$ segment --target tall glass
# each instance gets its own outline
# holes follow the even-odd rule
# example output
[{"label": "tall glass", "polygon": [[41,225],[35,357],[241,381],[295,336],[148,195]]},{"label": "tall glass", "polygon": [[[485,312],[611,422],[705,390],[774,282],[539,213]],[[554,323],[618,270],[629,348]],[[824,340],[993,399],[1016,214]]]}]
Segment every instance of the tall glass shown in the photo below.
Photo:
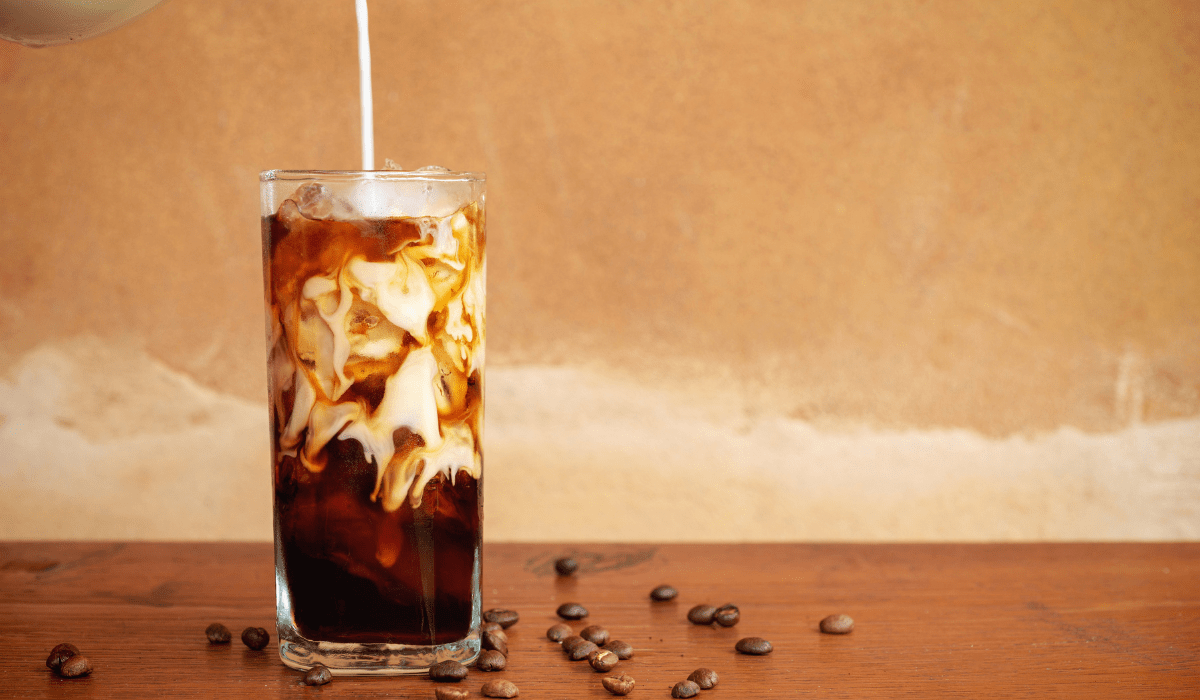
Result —
[{"label": "tall glass", "polygon": [[482,449],[486,258],[483,175],[432,168],[411,172],[266,171],[261,176],[263,243],[268,332],[278,630],[281,660],[301,670],[319,662],[342,674],[389,674],[419,672],[442,660],[472,661],[479,653],[482,493]]}]

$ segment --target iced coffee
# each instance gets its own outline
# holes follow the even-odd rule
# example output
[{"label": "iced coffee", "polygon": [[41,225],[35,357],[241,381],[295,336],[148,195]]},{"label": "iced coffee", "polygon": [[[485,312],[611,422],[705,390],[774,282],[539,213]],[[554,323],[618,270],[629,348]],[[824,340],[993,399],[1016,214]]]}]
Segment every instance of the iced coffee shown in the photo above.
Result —
[{"label": "iced coffee", "polygon": [[262,175],[264,263],[267,303],[278,618],[281,659],[302,669],[319,662],[344,673],[395,673],[420,670],[441,659],[471,660],[479,651],[485,263],[484,185],[482,176],[433,169],[413,172],[345,173],[266,172]]}]

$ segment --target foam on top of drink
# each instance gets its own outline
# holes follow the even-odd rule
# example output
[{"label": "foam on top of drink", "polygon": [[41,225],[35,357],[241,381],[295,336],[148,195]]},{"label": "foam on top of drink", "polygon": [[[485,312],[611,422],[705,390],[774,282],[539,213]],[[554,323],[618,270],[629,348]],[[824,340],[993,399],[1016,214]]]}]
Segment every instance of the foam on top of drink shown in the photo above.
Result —
[{"label": "foam on top of drink", "polygon": [[[269,288],[272,317],[272,389],[279,429],[278,458],[293,457],[312,473],[325,469],[325,448],[334,439],[357,441],[377,470],[373,498],[388,512],[398,509],[407,497],[414,508],[420,504],[425,484],[440,472],[452,480],[460,470],[478,478],[482,468],[479,454],[484,283],[481,197],[469,198],[479,180],[459,179],[446,195],[431,196],[426,181],[412,179],[415,188],[396,195],[367,181],[346,183],[344,190],[315,183],[302,184],[268,219],[271,234]],[[363,217],[363,210],[387,213]]]}]

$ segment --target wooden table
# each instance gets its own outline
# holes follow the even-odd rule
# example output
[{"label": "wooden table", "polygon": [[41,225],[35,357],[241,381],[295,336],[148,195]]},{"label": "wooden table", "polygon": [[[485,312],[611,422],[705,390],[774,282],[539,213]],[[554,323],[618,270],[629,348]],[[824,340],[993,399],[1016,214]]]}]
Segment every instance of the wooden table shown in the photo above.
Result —
[{"label": "wooden table", "polygon": [[[521,698],[610,698],[586,662],[571,662],[543,635],[561,602],[582,602],[592,613],[582,624],[600,624],[636,648],[635,656],[617,667],[638,680],[632,698],[670,698],[669,687],[700,666],[716,670],[721,681],[699,698],[1031,697],[1200,697],[1200,544],[810,545],[627,545],[490,544],[485,546],[484,606],[518,609],[522,620],[510,630],[510,668],[496,675],[473,671],[463,684],[476,698],[483,678],[504,677],[519,685]],[[269,544],[0,543],[0,697],[128,698],[137,697],[356,697],[433,698],[433,684],[424,677],[340,678],[320,689],[302,686],[299,674],[284,667],[275,654],[272,550]],[[63,640],[75,642],[96,666],[91,677],[58,679],[43,664],[49,649]],[[686,611],[696,603],[738,603],[742,622],[731,628],[694,626],[685,620]],[[855,631],[845,637],[820,634],[817,621],[839,611],[856,619]],[[273,642],[266,651],[252,652],[236,638],[250,624],[270,628]],[[744,636],[762,636],[774,642],[774,653],[756,658],[735,653],[734,642]],[[203,630],[212,621],[224,621],[235,633],[232,645],[208,645]],[[551,561],[569,553],[583,564],[573,578],[555,577]],[[665,581],[681,591],[674,603],[651,603],[648,590]]]}]

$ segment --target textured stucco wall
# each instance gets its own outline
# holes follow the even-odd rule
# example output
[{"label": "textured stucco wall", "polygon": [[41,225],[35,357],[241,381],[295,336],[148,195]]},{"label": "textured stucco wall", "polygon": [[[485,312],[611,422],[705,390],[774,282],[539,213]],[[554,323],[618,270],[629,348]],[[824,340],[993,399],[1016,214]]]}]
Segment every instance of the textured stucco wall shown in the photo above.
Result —
[{"label": "textured stucco wall", "polygon": [[[1200,8],[1189,2],[445,3],[412,1],[372,3],[377,158],[489,173],[489,346],[486,535],[491,539],[1114,539],[1200,538]],[[124,29],[77,45],[35,51],[0,42],[0,250],[0,537],[268,538],[270,533],[257,173],[266,168],[358,168],[357,64],[352,3],[172,0]]]}]

